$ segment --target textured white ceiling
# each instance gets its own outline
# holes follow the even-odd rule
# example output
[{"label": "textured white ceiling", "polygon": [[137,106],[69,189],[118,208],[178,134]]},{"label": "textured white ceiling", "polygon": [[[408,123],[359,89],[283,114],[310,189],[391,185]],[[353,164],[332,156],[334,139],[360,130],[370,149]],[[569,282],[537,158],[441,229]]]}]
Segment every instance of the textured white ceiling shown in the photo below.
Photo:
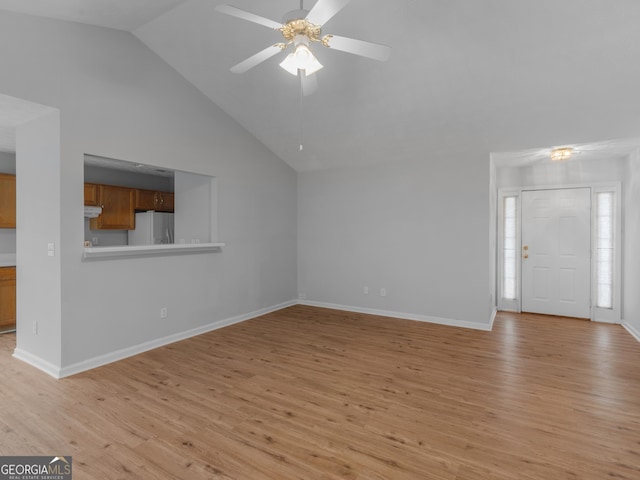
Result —
[{"label": "textured white ceiling", "polygon": [[[278,33],[261,26],[220,14],[213,9],[220,1],[192,0],[137,29],[133,33],[270,148],[298,171],[358,166],[407,159],[425,160],[443,155],[454,158],[473,155],[486,162],[491,151],[507,151],[638,136],[640,68],[640,3],[636,0],[527,0],[354,0],[324,26],[322,31],[392,45],[391,60],[382,63],[312,46],[325,68],[318,73],[318,93],[301,101],[296,79],[279,68],[280,55],[241,75],[232,74],[228,68],[280,39]],[[297,0],[229,0],[233,5],[278,21],[286,11],[299,7]]]},{"label": "textured white ceiling", "polygon": [[[355,166],[410,159],[422,162],[441,155],[450,158],[477,156],[479,161],[488,161],[488,152],[511,152],[569,144],[588,144],[608,139],[637,137],[640,126],[640,28],[640,1],[629,0],[354,0],[324,26],[322,31],[386,44],[393,48],[390,61],[381,63],[313,45],[314,51],[325,68],[318,73],[318,93],[301,101],[297,79],[279,68],[280,54],[241,76],[231,73],[228,68],[281,39],[276,31],[216,12],[215,6],[225,2],[280,22],[284,12],[299,8],[299,0],[56,0],[0,0],[1,8],[129,30],[274,152],[298,171]],[[305,0],[304,7],[310,9],[316,0]]]},{"label": "textured white ceiling", "polygon": [[161,14],[186,0],[0,0],[0,9],[21,13],[83,23],[117,29],[130,31],[152,20]]}]

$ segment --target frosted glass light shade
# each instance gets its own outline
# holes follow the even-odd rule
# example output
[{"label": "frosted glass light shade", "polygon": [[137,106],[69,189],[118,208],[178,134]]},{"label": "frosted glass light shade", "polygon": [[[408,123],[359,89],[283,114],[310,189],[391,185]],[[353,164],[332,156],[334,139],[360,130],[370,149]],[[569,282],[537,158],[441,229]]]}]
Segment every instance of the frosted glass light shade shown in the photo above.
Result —
[{"label": "frosted glass light shade", "polygon": [[297,75],[299,70],[304,70],[307,76],[312,74],[324,67],[317,59],[306,45],[302,43],[297,45],[294,52],[288,55],[280,65],[282,68],[293,75]]}]

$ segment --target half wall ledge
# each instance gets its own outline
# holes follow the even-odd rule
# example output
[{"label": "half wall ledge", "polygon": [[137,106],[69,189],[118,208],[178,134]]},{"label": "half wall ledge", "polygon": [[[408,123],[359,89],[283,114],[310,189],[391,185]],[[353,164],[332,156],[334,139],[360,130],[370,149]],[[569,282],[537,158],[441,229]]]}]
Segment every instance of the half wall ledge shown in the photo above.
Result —
[{"label": "half wall ledge", "polygon": [[89,260],[111,258],[136,257],[154,256],[179,255],[219,252],[226,243],[199,243],[197,244],[169,244],[147,245],[125,246],[84,247],[83,256],[83,260]]}]

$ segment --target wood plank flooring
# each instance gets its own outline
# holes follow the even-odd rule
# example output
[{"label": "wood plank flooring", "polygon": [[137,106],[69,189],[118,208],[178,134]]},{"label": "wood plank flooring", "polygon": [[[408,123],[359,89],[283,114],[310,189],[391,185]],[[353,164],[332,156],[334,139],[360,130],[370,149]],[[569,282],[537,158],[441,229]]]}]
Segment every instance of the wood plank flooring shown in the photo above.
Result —
[{"label": "wood plank flooring", "polygon": [[296,306],[58,381],[11,357],[15,335],[0,336],[0,455],[73,455],[74,479],[334,479],[373,480],[389,479],[496,480],[640,478],[640,346],[622,327],[554,317],[500,313],[491,333],[301,306]]}]

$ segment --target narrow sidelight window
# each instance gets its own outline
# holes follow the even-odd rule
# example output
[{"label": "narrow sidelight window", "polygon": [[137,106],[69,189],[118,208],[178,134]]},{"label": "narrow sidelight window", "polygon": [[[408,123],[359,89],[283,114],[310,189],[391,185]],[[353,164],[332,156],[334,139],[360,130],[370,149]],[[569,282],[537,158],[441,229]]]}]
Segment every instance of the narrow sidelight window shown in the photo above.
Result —
[{"label": "narrow sidelight window", "polygon": [[596,194],[596,270],[597,300],[596,307],[613,309],[614,249],[614,192],[602,192]]},{"label": "narrow sidelight window", "polygon": [[503,282],[502,295],[504,299],[513,300],[517,298],[516,288],[517,284],[516,245],[517,225],[516,206],[516,196],[508,196],[503,199],[504,222],[503,243],[503,263],[502,280]]}]

